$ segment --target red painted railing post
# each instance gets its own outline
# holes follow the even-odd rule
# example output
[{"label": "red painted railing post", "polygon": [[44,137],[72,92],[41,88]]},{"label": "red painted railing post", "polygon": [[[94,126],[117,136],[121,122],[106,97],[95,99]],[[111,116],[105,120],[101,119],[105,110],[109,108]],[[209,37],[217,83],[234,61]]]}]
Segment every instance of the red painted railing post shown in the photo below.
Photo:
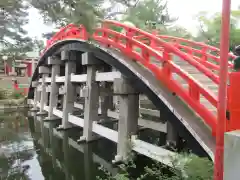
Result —
[{"label": "red painted railing post", "polygon": [[[103,23],[102,26],[103,29],[107,29],[108,27],[107,23]],[[108,38],[107,33],[104,31],[102,35],[102,37],[107,38]]]},{"label": "red painted railing post", "polygon": [[203,47],[202,50],[202,61],[207,61],[208,59],[207,52],[208,54],[207,50],[209,50],[205,47]]},{"label": "red painted railing post", "polygon": [[[126,42],[126,51],[128,52],[132,52],[132,47],[133,49],[132,42],[127,39]],[[129,39],[132,39],[134,35],[134,34],[131,28],[129,28],[128,30],[127,28],[126,35]]]},{"label": "red painted railing post", "polygon": [[147,50],[142,50],[142,55],[145,61],[148,62],[150,61],[150,56]]},{"label": "red painted railing post", "polygon": [[[157,48],[155,39],[151,39],[150,42],[150,47],[154,49],[156,49]],[[151,33],[155,36],[157,36],[158,33],[157,30],[155,30]]]},{"label": "red painted railing post", "polygon": [[193,56],[193,49],[190,47],[187,51],[188,55],[189,55]]},{"label": "red painted railing post", "polygon": [[223,180],[224,170],[224,135],[226,128],[226,116],[227,100],[226,102],[227,96],[227,86],[228,66],[228,62],[229,44],[230,22],[231,4],[231,0],[222,0],[223,4],[222,5],[222,28],[221,33],[220,54],[220,75],[219,77],[220,81],[219,85],[218,104],[218,119],[217,123],[216,140],[216,145],[214,172],[214,180]]},{"label": "red painted railing post", "polygon": [[240,87],[239,81],[240,77],[240,72],[231,72],[229,76],[229,84],[230,84],[228,88],[228,107],[230,118],[229,120],[226,120],[226,126],[227,131],[239,130],[240,128],[240,95],[239,91]]},{"label": "red painted railing post", "polygon": [[199,101],[200,99],[200,93],[198,87],[197,88],[196,84],[190,83],[189,86],[189,94],[195,101]]},{"label": "red painted railing post", "polygon": [[172,55],[165,49],[164,48],[163,55],[163,60],[164,58],[163,67],[163,75],[168,79],[170,79],[172,74],[169,64],[169,61],[172,61]]}]

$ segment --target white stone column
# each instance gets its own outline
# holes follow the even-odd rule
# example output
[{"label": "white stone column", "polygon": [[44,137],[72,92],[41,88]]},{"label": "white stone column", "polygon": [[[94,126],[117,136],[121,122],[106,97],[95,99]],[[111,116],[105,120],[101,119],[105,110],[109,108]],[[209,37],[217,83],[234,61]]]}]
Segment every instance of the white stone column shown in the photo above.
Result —
[{"label": "white stone column", "polygon": [[100,90],[100,95],[101,93],[100,100],[101,117],[101,122],[103,123],[108,121],[108,117],[107,113],[109,109],[112,110],[113,110],[113,89],[111,87],[111,83],[107,82],[104,82]]},{"label": "white stone column", "polygon": [[131,144],[130,140],[132,135],[136,135],[138,126],[139,106],[139,93],[131,86],[131,82],[129,80],[125,79],[115,79],[114,82],[114,93],[120,95],[119,98],[120,104],[119,111],[118,134],[117,154],[115,157],[114,163],[127,160],[131,151]]},{"label": "white stone column", "polygon": [[71,75],[71,74],[76,72],[76,64],[77,56],[76,52],[72,51],[62,51],[61,54],[61,60],[65,62],[65,75],[64,90],[63,107],[63,111],[62,124],[57,128],[60,129],[67,129],[72,127],[72,126],[68,121],[68,117],[69,113],[72,113],[74,108],[75,94],[76,93],[75,89],[75,85],[70,81]]},{"label": "white stone column", "polygon": [[62,61],[56,57],[49,57],[48,60],[48,65],[51,66],[51,81],[49,103],[49,108],[48,117],[45,119],[43,120],[54,120],[59,119],[59,118],[53,115],[53,108],[55,108],[57,107],[58,97],[59,86],[56,82],[56,76],[59,76],[60,74],[60,66],[62,63]]},{"label": "white stone column", "polygon": [[178,133],[175,128],[170,121],[167,121],[167,134],[166,143],[167,147],[176,148],[177,148],[179,140],[179,136]]},{"label": "white stone column", "polygon": [[47,102],[47,95],[46,88],[47,84],[46,83],[46,79],[48,76],[50,72],[48,67],[42,66],[40,66],[38,70],[39,70],[39,74],[43,75],[42,76],[41,91],[40,109],[40,111],[36,114],[39,115],[46,115],[47,113],[48,112],[44,111],[44,106]]},{"label": "white stone column", "polygon": [[239,154],[240,148],[240,130],[238,130],[234,131],[225,133],[225,137],[224,152],[224,180],[239,180],[240,178],[240,152]]},{"label": "white stone column", "polygon": [[33,81],[32,84],[32,88],[34,88],[34,98],[33,102],[34,100],[33,104],[33,108],[29,110],[32,111],[38,111],[37,103],[39,102],[40,98],[40,92],[38,90],[39,82],[37,81]]},{"label": "white stone column", "polygon": [[86,53],[82,54],[82,65],[86,65],[87,67],[87,79],[86,86],[83,90],[83,95],[85,98],[84,118],[84,122],[83,135],[84,136],[80,137],[79,142],[83,141],[87,141],[88,142],[93,140],[97,137],[93,136],[92,127],[93,120],[94,121],[98,121],[98,117],[99,97],[99,86],[97,82],[95,81],[96,73],[96,65],[99,64],[99,60],[94,57],[92,53]]}]

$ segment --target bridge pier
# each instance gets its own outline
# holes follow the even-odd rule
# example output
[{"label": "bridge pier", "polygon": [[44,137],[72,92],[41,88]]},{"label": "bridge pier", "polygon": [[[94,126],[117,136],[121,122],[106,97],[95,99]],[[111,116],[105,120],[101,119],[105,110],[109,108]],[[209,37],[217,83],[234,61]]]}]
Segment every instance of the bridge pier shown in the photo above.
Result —
[{"label": "bridge pier", "polygon": [[38,90],[39,82],[38,81],[34,81],[32,82],[32,86],[34,89],[34,98],[33,102],[34,100],[33,107],[30,111],[34,111],[34,112],[38,111],[38,106],[37,105],[40,100],[40,91]]},{"label": "bridge pier", "polygon": [[167,147],[169,147],[174,148],[174,149],[178,147],[179,136],[177,131],[174,127],[170,121],[168,121],[167,124],[167,136],[166,143]]},{"label": "bridge pier", "polygon": [[167,129],[166,134],[167,132],[166,141],[166,147],[172,149],[176,149],[179,145],[179,137],[178,132],[174,126],[173,125],[170,119],[174,118],[171,113],[170,113],[168,109],[167,109],[164,108],[160,110],[161,113],[160,118],[161,122],[163,122],[167,124]]},{"label": "bridge pier", "polygon": [[39,74],[43,75],[42,76],[42,82],[40,87],[41,91],[40,107],[40,109],[38,113],[37,114],[37,115],[42,116],[47,114],[48,113],[44,110],[44,106],[47,102],[47,93],[46,89],[47,85],[46,83],[46,79],[48,76],[50,72],[48,67],[42,66],[40,66],[39,69]]},{"label": "bridge pier", "polygon": [[93,121],[98,121],[98,117],[99,97],[99,85],[96,81],[96,65],[99,64],[99,60],[98,60],[90,53],[83,53],[82,56],[82,65],[87,66],[87,78],[86,85],[83,90],[83,95],[85,99],[84,115],[84,119],[83,136],[81,137],[80,138],[78,142],[84,141],[88,142],[96,139],[96,136],[93,135],[93,132],[92,127]]},{"label": "bridge pier", "polygon": [[46,121],[59,119],[59,117],[54,116],[53,113],[53,108],[55,108],[57,107],[58,97],[59,86],[56,82],[56,76],[59,76],[60,74],[60,66],[62,63],[62,61],[55,56],[56,57],[49,57],[47,62],[48,64],[51,68],[51,78],[50,91],[49,102],[49,106],[48,117],[43,120],[47,120]]},{"label": "bridge pier", "polygon": [[119,109],[118,133],[117,150],[117,154],[114,159],[113,162],[114,163],[127,160],[129,158],[129,154],[131,151],[131,144],[130,140],[132,135],[136,135],[138,127],[139,107],[139,93],[131,86],[131,82],[128,80],[123,78],[121,79],[115,79],[114,82],[114,93],[118,95],[119,95],[119,100],[120,104]]},{"label": "bridge pier", "polygon": [[74,108],[74,101],[76,91],[75,90],[75,86],[71,81],[71,74],[74,74],[76,71],[76,67],[77,55],[76,51],[62,51],[61,54],[61,60],[65,62],[65,79],[63,89],[64,94],[63,101],[63,112],[62,123],[58,128],[58,130],[71,128],[72,126],[68,121],[69,112],[70,113],[72,113]]},{"label": "bridge pier", "polygon": [[100,88],[100,107],[101,111],[100,122],[103,123],[109,121],[107,120],[108,118],[108,110],[113,110],[114,107],[113,102],[113,94],[112,83],[107,82],[103,82],[102,86]]}]

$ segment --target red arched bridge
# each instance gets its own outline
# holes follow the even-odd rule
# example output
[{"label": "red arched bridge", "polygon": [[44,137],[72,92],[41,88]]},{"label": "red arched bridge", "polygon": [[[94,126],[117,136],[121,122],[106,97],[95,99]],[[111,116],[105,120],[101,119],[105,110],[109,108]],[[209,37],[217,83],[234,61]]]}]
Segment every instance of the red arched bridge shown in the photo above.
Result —
[{"label": "red arched bridge", "polygon": [[[169,161],[162,157],[176,153],[169,150],[170,145],[179,149],[184,142],[197,154],[207,156],[214,160],[214,155],[216,143],[217,110],[218,104],[219,76],[220,64],[219,49],[205,44],[180,38],[149,33],[134,27],[128,26],[118,22],[108,20],[103,22],[102,26],[95,29],[94,33],[90,36],[84,27],[71,24],[63,28],[49,40],[47,46],[43,52],[33,76],[28,98],[33,106],[32,110],[37,111],[37,115],[47,115],[46,120],[54,120],[60,117],[61,121],[60,129],[65,129],[75,126],[83,127],[83,134],[78,141],[92,141],[99,135],[117,143],[117,153],[115,161],[121,161],[128,157],[129,146],[127,142],[133,143],[132,150],[170,165]],[[228,96],[226,100],[228,105],[226,116],[226,132],[239,129],[240,125],[238,118],[240,114],[240,99],[237,82],[240,76],[239,72],[233,72],[233,65],[231,61],[236,57],[229,53],[228,74]],[[149,128],[166,134],[166,146],[157,146],[140,139],[136,136],[140,128]],[[104,124],[108,122],[117,122],[117,127],[109,127]],[[123,33],[116,32],[115,29],[121,28]]]}]

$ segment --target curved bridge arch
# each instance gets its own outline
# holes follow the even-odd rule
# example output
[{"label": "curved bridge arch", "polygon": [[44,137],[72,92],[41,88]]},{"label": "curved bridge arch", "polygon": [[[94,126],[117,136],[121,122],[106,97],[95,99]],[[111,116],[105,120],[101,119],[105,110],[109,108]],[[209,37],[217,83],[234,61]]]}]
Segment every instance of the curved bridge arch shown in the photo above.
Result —
[{"label": "curved bridge arch", "polygon": [[[130,126],[134,126],[131,119],[135,119],[135,125],[139,124],[135,111],[140,111],[132,106],[133,102],[137,105],[136,94],[144,93],[157,108],[160,112],[160,118],[167,126],[166,130],[167,134],[171,132],[175,138],[178,135],[185,139],[196,153],[210,156],[213,159],[215,148],[215,142],[217,119],[216,113],[218,104],[217,96],[219,83],[219,49],[200,43],[179,38],[149,33],[136,28],[125,25],[115,21],[104,21],[101,28],[97,28],[92,36],[93,41],[90,42],[87,32],[83,26],[78,27],[72,24],[61,29],[52,39],[48,41],[46,49],[44,50],[33,77],[28,97],[34,100],[35,111],[40,107],[40,112],[49,111],[49,106],[43,106],[46,100],[45,95],[39,102],[38,83],[42,87],[46,88],[46,84],[56,80],[55,75],[51,80],[46,74],[50,73],[48,66],[48,58],[53,56],[65,60],[67,56],[65,52],[75,52],[77,57],[75,66],[81,69],[86,74],[71,74],[70,70],[74,67],[73,63],[66,63],[54,62],[58,64],[64,64],[65,72],[68,77],[58,77],[59,82],[64,83],[64,87],[69,87],[72,93],[75,85],[85,81],[87,86],[99,87],[94,84],[91,84],[97,74],[94,69],[99,65],[96,61],[93,69],[87,70],[89,65],[93,66],[87,59],[84,65],[79,61],[85,54],[88,59],[88,53],[108,68],[102,72],[107,72],[114,69],[120,72],[121,76],[117,75],[124,82],[121,82],[123,87],[119,95],[130,110],[125,109],[124,116],[119,113],[114,117],[122,118],[126,127],[128,136],[132,134]],[[232,63],[229,63],[229,73],[228,73],[230,85],[228,88],[228,111],[231,117],[228,117],[227,126],[225,131],[235,130],[240,128],[238,121],[239,113],[238,96],[236,92],[239,73],[230,72],[233,70]],[[67,103],[69,101],[71,107],[73,103],[73,96],[65,97],[66,101],[62,112],[57,110],[56,116],[66,119],[73,117],[85,130],[84,123],[90,123],[84,119],[68,114],[69,110]],[[124,132],[118,132],[101,127],[95,123],[88,126],[94,125],[95,132],[116,142],[121,146],[126,146],[118,142],[119,137],[118,134]],[[166,153],[163,150],[137,140],[135,136],[131,136],[134,143],[137,144],[135,150],[153,158],[147,151]],[[152,123],[152,128],[157,131],[162,128],[155,123],[148,121],[144,121],[145,125],[149,127]],[[116,75],[116,73],[105,74],[105,80],[111,78],[112,87],[115,82],[113,77],[106,77],[110,75]],[[125,34],[114,31],[114,27],[119,27],[124,29]],[[132,101],[127,99],[123,100],[126,93],[133,96]],[[83,88],[86,101],[89,92],[89,88]],[[88,108],[88,120],[90,116],[90,107],[95,108],[92,101]],[[236,57],[230,53],[228,57],[231,60]],[[67,94],[63,87],[60,93]],[[100,111],[96,110],[95,119],[97,116]],[[78,105],[78,108],[83,109],[83,105]],[[88,75],[93,79],[87,80]],[[54,93],[59,92],[55,87]],[[150,114],[159,114],[155,111]],[[150,148],[146,151],[143,147]],[[129,111],[133,111],[134,117]],[[60,54],[63,51],[65,55]],[[48,78],[48,82],[44,81]],[[172,124],[175,128],[171,128]],[[75,79],[73,82],[71,78]],[[77,80],[79,77],[81,81]]]},{"label": "curved bridge arch", "polygon": [[[133,61],[129,60],[129,58],[123,55],[119,52],[110,48],[104,47],[98,44],[90,44],[84,41],[74,39],[70,39],[66,40],[60,41],[53,45],[44,53],[39,62],[32,78],[32,82],[38,79],[38,68],[43,65],[46,65],[46,60],[50,55],[51,57],[54,53],[58,53],[62,50],[71,50],[83,52],[92,52],[97,58],[114,67],[121,72],[124,76],[136,79],[132,85],[137,89],[140,89],[153,103],[160,111],[160,113],[166,118],[170,118],[165,120],[173,123],[176,129],[178,129],[178,133],[188,141],[190,146],[196,153],[209,156],[213,159],[213,154],[215,146],[214,138],[213,140],[210,130],[206,128],[206,126],[200,122],[198,117],[192,113],[190,109],[186,108],[186,105],[175,96],[171,92],[155,79],[153,74],[138,64]],[[28,98],[33,100],[34,96],[33,89],[34,88],[30,87]]]}]

